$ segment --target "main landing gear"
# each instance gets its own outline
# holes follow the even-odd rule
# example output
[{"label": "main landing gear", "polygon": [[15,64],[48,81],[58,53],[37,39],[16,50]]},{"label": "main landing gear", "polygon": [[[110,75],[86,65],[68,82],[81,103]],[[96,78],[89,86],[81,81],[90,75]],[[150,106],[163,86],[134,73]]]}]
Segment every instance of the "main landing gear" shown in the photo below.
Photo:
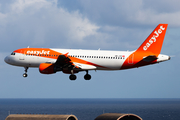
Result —
[{"label": "main landing gear", "polygon": [[86,75],[84,75],[84,79],[86,80],[90,80],[91,79],[91,75],[87,73],[89,72],[87,71],[86,70]]},{"label": "main landing gear", "polygon": [[[91,75],[87,73],[89,72],[87,70],[85,75],[84,76],[85,81],[86,80],[90,80],[91,79]],[[71,72],[71,75],[69,77],[70,80],[76,80],[77,76],[76,78],[76,74],[75,76],[72,70]]]},{"label": "main landing gear", "polygon": [[69,77],[70,80],[76,80],[77,77],[75,76],[77,75],[71,74]]},{"label": "main landing gear", "polygon": [[27,77],[29,75],[27,73],[28,67],[24,67],[25,69],[25,74],[24,72],[23,77]]},{"label": "main landing gear", "polygon": [[77,76],[76,78],[76,74],[75,76],[73,70],[71,70],[71,75],[69,77],[70,80],[76,80]]}]

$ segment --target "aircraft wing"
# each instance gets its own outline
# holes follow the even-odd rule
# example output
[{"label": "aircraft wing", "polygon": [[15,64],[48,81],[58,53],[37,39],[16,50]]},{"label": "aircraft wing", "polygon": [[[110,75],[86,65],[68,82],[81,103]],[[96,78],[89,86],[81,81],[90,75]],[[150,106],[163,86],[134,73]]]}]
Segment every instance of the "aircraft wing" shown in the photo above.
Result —
[{"label": "aircraft wing", "polygon": [[79,69],[79,71],[84,70],[92,70],[96,69],[96,67],[92,65],[85,64],[73,62],[72,61],[68,56],[67,54],[68,54],[67,52],[66,54],[60,55],[59,56],[56,62],[55,63],[56,69],[61,70],[63,70],[63,68],[68,68],[69,70],[73,69],[77,69],[75,70]]},{"label": "aircraft wing", "polygon": [[58,58],[55,63],[55,69],[58,71],[62,71],[64,67],[65,68],[68,68],[70,70],[76,68],[79,68],[77,67],[76,67],[69,57],[68,57],[67,53],[68,54],[67,52],[66,54],[60,55],[59,54]]},{"label": "aircraft wing", "polygon": [[64,55],[59,55],[57,61],[56,60],[55,65],[60,66],[64,68],[72,65],[73,64],[71,60],[68,58],[66,54]]}]

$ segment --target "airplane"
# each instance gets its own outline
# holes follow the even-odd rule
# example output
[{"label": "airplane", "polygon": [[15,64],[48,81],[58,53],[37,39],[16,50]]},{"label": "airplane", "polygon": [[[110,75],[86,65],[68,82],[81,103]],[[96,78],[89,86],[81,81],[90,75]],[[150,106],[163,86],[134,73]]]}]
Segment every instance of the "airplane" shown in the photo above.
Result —
[{"label": "airplane", "polygon": [[118,51],[96,50],[92,50],[70,49],[65,49],[43,48],[26,48],[18,49],[12,52],[11,55],[6,56],[4,60],[7,63],[11,65],[23,67],[25,68],[25,72],[22,77],[27,77],[27,72],[29,67],[34,67],[39,68],[39,72],[43,74],[52,74],[57,72],[62,71],[63,73],[70,74],[69,79],[72,80],[76,80],[76,77],[77,78],[75,74],[82,71],[86,71],[86,75],[85,73],[84,78],[86,80],[90,80],[91,76],[88,72],[91,70],[110,70],[108,71],[117,70],[122,70],[126,69],[137,68],[143,66],[154,64],[165,61],[170,60],[170,56],[166,55],[160,54],[167,28],[168,24],[159,24],[154,30],[141,45],[137,50],[131,51]]}]

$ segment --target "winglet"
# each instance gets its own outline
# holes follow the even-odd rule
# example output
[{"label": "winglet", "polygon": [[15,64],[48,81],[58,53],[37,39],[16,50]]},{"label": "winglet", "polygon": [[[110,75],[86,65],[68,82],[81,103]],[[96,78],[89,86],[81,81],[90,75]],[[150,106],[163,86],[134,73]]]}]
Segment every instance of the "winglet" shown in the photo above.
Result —
[{"label": "winglet", "polygon": [[66,52],[68,53],[64,54],[65,57],[68,57],[69,52]]},{"label": "winglet", "polygon": [[150,52],[157,56],[160,54],[161,50],[165,35],[168,24],[159,24],[154,30],[142,44],[136,51],[145,52]]}]

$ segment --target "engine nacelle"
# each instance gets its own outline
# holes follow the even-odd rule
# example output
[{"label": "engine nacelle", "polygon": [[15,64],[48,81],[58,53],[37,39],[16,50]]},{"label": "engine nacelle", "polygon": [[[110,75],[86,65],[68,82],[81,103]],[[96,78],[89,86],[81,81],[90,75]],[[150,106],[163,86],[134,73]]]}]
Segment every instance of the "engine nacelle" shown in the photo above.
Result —
[{"label": "engine nacelle", "polygon": [[54,64],[48,63],[41,63],[39,67],[39,72],[43,74],[52,74],[57,72],[55,71],[54,70]]}]

